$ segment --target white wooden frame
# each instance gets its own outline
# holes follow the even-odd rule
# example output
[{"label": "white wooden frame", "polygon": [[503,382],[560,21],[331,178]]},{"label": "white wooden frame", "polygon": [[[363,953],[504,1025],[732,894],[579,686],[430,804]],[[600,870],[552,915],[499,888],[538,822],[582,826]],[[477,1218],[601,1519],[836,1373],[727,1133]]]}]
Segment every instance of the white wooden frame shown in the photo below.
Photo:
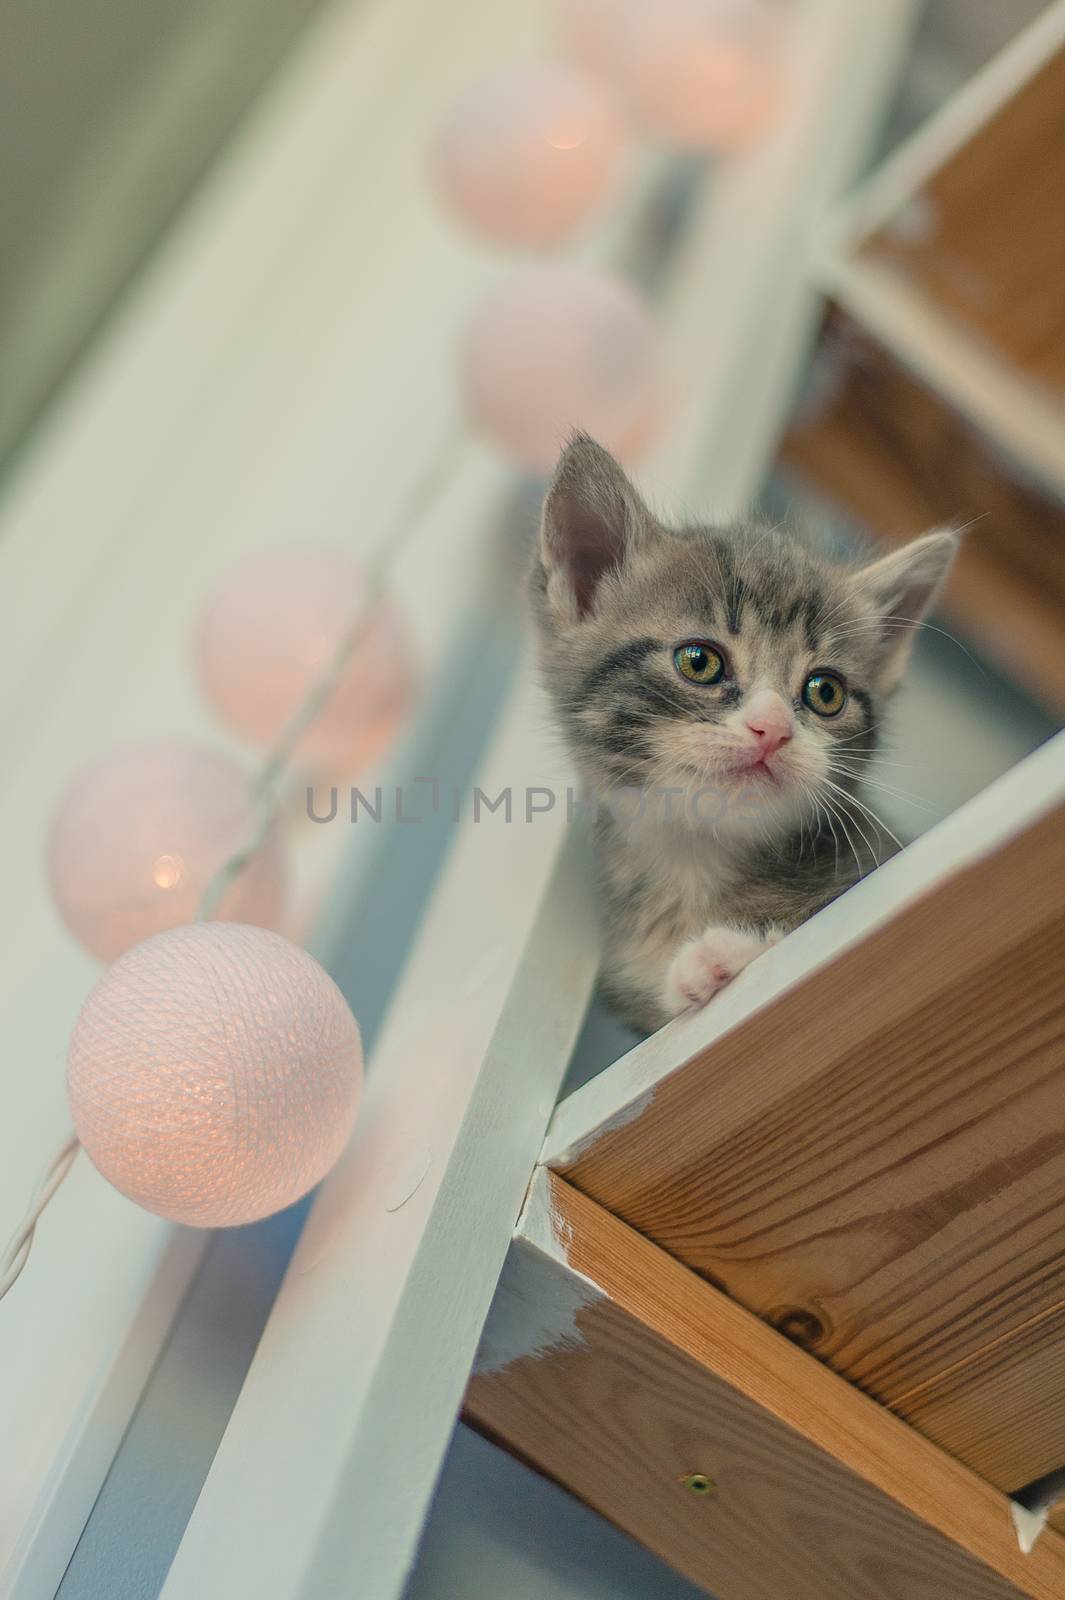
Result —
[{"label": "white wooden frame", "polygon": [[[391,1009],[374,1062],[368,1101],[349,1159],[318,1199],[166,1585],[166,1600],[266,1591],[278,1600],[340,1592],[353,1583],[375,1600],[400,1594],[543,1127],[594,978],[594,949],[565,864],[559,865],[564,830],[555,823],[513,857],[471,824],[461,836]],[[802,262],[809,210],[828,202],[847,179],[891,80],[913,9],[908,0],[888,0],[860,16],[847,0],[801,0],[797,14],[795,99],[787,129],[736,165],[708,192],[690,248],[679,265],[664,308],[689,397],[647,478],[652,489],[704,488],[704,464],[712,463],[711,501],[740,511],[757,490],[815,308]],[[523,697],[508,711],[486,785],[537,770],[537,724]],[[481,973],[475,999],[455,1005],[460,972]],[[508,884],[504,916],[483,902],[513,870],[522,882]],[[484,1141],[507,1103],[506,1142]],[[531,1023],[552,995],[552,1026]],[[518,1017],[530,1018],[504,1050]],[[549,990],[538,966],[550,956]],[[456,953],[457,931],[471,942]]]}]

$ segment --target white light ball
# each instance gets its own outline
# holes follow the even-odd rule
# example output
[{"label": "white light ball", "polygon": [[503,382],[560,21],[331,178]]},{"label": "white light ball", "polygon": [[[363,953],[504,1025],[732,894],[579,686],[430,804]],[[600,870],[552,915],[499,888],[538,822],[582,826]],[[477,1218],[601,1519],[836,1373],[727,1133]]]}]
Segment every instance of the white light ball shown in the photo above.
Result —
[{"label": "white light ball", "polygon": [[623,460],[632,460],[649,441],[661,421],[665,396],[663,366],[656,333],[643,300],[630,286],[587,266],[558,264],[527,268],[516,273],[482,300],[468,328],[460,360],[460,381],[470,417],[523,465],[542,472],[551,470],[565,441],[574,429],[584,429]]},{"label": "white light ball", "polygon": [[[117,750],[93,762],[74,777],[58,809],[48,849],[48,871],[53,897],[68,929],[90,953],[108,962],[145,937],[194,920],[202,896],[217,869],[252,838],[257,822],[247,774],[237,762],[203,744],[177,740]],[[231,885],[214,914],[219,918],[277,927],[284,912],[285,872],[279,837],[272,830],[263,846]]]},{"label": "white light ball", "polygon": [[[364,600],[365,586],[360,567],[343,554],[327,550],[280,549],[257,553],[241,563],[221,584],[204,613],[196,644],[197,666],[204,693],[225,724],[259,746],[271,746],[326,671]],[[329,776],[346,776],[369,768],[392,740],[413,696],[416,675],[410,639],[394,605],[385,600],[374,605],[363,634],[331,694],[296,746],[297,758]]]},{"label": "white light ball", "polygon": [[620,85],[633,112],[651,132],[685,149],[731,151],[754,142],[779,115],[784,97],[781,61],[779,12],[764,0],[655,0],[651,3],[627,7],[619,36],[616,62]]},{"label": "white light ball", "polygon": [[127,952],[95,983],[78,1017],[68,1053],[68,1093],[75,1129],[92,1162],[110,1183],[140,1206],[171,1221],[209,1228],[249,1223],[289,1206],[320,1181],[338,1159],[351,1133],[361,1092],[362,1056],[358,1026],[336,984],[308,954],[275,933],[237,924],[194,924],[157,935]]},{"label": "white light ball", "polygon": [[557,241],[588,216],[607,191],[618,169],[623,136],[611,97],[604,87],[564,63],[533,62],[505,68],[479,80],[459,100],[437,135],[431,158],[432,171],[443,198],[462,220],[488,239],[510,245],[535,247]]}]

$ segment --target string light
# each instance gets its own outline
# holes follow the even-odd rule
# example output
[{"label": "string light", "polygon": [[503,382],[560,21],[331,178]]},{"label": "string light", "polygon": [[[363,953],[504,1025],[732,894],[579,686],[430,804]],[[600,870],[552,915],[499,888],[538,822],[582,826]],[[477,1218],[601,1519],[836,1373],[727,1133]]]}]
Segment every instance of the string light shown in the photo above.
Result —
[{"label": "string light", "polygon": [[[392,572],[421,525],[424,514],[444,488],[455,470],[460,446],[466,441],[465,429],[457,428],[447,435],[439,449],[415,479],[364,566],[361,602],[337,641],[333,655],[260,764],[251,785],[259,817],[248,838],[216,870],[203,893],[196,915],[199,921],[209,919],[275,825],[283,804],[282,785],[300,740],[327,701],[351,657],[365,637]],[[0,1301],[9,1292],[26,1266],[40,1216],[70,1171],[81,1144],[76,1133],[67,1136],[47,1166],[25,1216],[0,1259]]]},{"label": "string light", "polygon": [[779,12],[764,0],[657,0],[653,3],[627,7],[620,27],[616,63],[619,87],[637,119],[652,134],[684,149],[723,152],[738,150],[757,140],[779,115],[784,97],[784,82],[779,55],[781,28]]},{"label": "string light", "polygon": [[665,402],[663,363],[655,330],[644,301],[626,282],[584,265],[554,264],[519,269],[480,303],[467,329],[460,356],[460,381],[470,418],[524,467],[549,472],[567,436],[577,427],[591,434],[622,459],[632,460],[650,440],[661,423]]},{"label": "string light", "polygon": [[[175,740],[114,751],[94,761],[75,776],[58,809],[48,849],[48,873],[54,899],[68,929],[91,954],[108,963],[148,936],[191,921],[215,872],[243,843],[257,823],[257,810],[246,773],[234,759],[199,742]],[[284,908],[285,870],[277,827],[264,830],[257,849],[209,913],[222,919],[278,928]]]},{"label": "string light", "polygon": [[[186,922],[133,945],[91,991],[71,1045],[71,1106],[94,1159],[119,1187],[160,1214],[212,1226],[261,1216],[316,1181],[339,1152],[323,1132],[343,1101],[339,1125],[346,1138],[362,1075],[356,1023],[329,978],[306,954],[271,932],[234,923],[197,926]],[[525,466],[548,471],[567,432],[582,426],[624,459],[635,456],[660,424],[666,391],[660,355],[644,302],[627,285],[583,267],[559,267],[518,273],[481,304],[466,334],[459,371],[468,417]],[[610,186],[622,142],[605,90],[566,67],[541,67],[487,81],[465,98],[441,133],[434,161],[441,190],[463,219],[500,242],[539,245],[555,240],[585,217]],[[776,115],[779,88],[763,0],[663,0],[651,8],[623,0],[572,0],[564,8],[577,54],[617,83],[649,130],[680,145],[723,150],[749,141]],[[286,776],[297,755],[342,766],[373,758],[365,742],[356,752],[314,749],[332,700],[379,615],[386,577],[451,468],[451,442],[421,476],[367,565],[360,600],[307,667],[300,691],[267,722],[241,716],[220,665],[242,617],[230,591],[204,623],[200,673],[223,715],[254,738],[273,740],[250,789],[254,816],[245,838],[216,868],[190,869],[188,845],[166,837],[148,858],[149,890],[177,905],[180,894],[211,872],[199,896],[198,921],[228,913],[228,893],[267,855]],[[323,994],[346,1066],[301,1126],[284,1113],[284,1073],[266,1085],[270,1137],[263,1146],[254,1127],[232,1146],[245,1152],[249,1186],[220,1181],[219,1150],[230,1133],[225,1101],[241,1080],[239,1057],[204,1056],[194,1036],[209,1000],[190,976],[187,1011],[175,1013],[173,1072],[152,1077],[160,1040],[145,1047],[144,1016],[158,1011],[176,970],[227,972],[247,1003],[236,1012],[242,1027],[278,1037],[266,987],[249,986],[253,950],[261,968],[301,973],[291,991]],[[155,1114],[180,1109],[167,1098],[181,1075],[176,1058],[205,1066],[183,1108],[208,1135],[210,1183],[197,1185],[177,1143],[150,1150]],[[76,1134],[63,1140],[0,1262],[0,1299],[25,1268],[40,1216],[71,1168],[80,1145]],[[53,875],[75,874],[78,843],[56,845]],[[255,1153],[292,1140],[281,1168],[260,1167]],[[308,1055],[296,1037],[297,1083],[307,1086]],[[105,958],[128,941],[125,933],[97,944]],[[132,1075],[139,1094],[111,1093]],[[138,1128],[123,1112],[148,1111]],[[75,927],[76,896],[63,911]],[[142,1038],[122,1043],[123,1027]]]},{"label": "string light", "polygon": [[498,244],[537,247],[557,241],[582,222],[603,199],[618,170],[623,146],[621,126],[610,94],[604,86],[564,63],[532,62],[510,67],[479,79],[459,100],[436,136],[430,166],[442,199],[466,226]]},{"label": "string light", "polygon": [[70,1042],[67,1090],[77,1135],[94,1165],[112,1185],[143,1208],[172,1221],[206,1229],[256,1221],[296,1202],[331,1169],[351,1134],[362,1084],[362,1053],[356,1021],[335,983],[310,955],[276,933],[239,924],[201,922],[171,929],[137,944],[102,974],[83,1005]]},{"label": "string light", "polygon": [[[194,646],[198,675],[210,704],[230,728],[258,745],[270,745],[299,708],[334,655],[353,615],[363,615],[364,577],[358,564],[342,552],[323,549],[279,549],[253,553],[226,576],[205,609]],[[413,646],[399,611],[384,594],[366,608],[364,637],[349,653],[326,698],[293,747],[293,759],[328,778],[351,776],[369,767],[390,743],[413,697],[416,680]]]}]

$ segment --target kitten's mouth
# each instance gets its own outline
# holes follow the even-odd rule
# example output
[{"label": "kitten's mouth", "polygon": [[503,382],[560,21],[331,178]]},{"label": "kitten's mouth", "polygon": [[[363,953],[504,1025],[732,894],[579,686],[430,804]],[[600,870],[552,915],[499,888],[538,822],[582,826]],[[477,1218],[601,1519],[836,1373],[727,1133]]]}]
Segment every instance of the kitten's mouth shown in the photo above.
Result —
[{"label": "kitten's mouth", "polygon": [[773,768],[765,758],[757,757],[753,760],[744,760],[737,763],[734,769],[734,775],[742,779],[752,779],[777,785],[782,782],[782,775],[777,769]]}]

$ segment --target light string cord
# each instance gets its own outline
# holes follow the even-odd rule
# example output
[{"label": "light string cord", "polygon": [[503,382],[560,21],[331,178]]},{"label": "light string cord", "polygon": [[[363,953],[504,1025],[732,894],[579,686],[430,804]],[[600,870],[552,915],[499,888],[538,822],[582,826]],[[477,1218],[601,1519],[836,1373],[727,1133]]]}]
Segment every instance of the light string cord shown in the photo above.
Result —
[{"label": "light string cord", "polygon": [[207,884],[198,907],[197,920],[210,920],[230,887],[265,842],[283,807],[283,782],[288,773],[297,743],[334,692],[372,621],[374,610],[386,589],[391,574],[417,532],[426,513],[440,496],[454,472],[461,447],[468,442],[468,430],[461,422],[448,433],[411,485],[363,565],[364,592],[336,647],[333,656],[264,757],[252,779],[250,789],[258,807],[258,821],[248,841],[220,865]]},{"label": "light string cord", "polygon": [[[447,435],[411,484],[364,563],[362,596],[336,647],[332,657],[263,758],[251,780],[251,791],[259,811],[252,835],[215,870],[202,893],[195,920],[210,920],[229,889],[265,842],[282,809],[284,780],[290,769],[297,743],[333,693],[369,628],[376,605],[384,595],[391,574],[419,530],[426,513],[446,489],[470,436],[467,426],[460,420]],[[0,1259],[0,1301],[6,1296],[25,1268],[32,1246],[38,1221],[73,1166],[81,1144],[76,1133],[68,1133],[39,1179],[28,1209]]]},{"label": "light string cord", "polygon": [[0,1261],[0,1301],[4,1298],[20,1275],[26,1264],[33,1242],[37,1223],[46,1207],[66,1177],[80,1149],[80,1142],[75,1134],[69,1133],[49,1163],[37,1185],[24,1218],[11,1239]]}]

